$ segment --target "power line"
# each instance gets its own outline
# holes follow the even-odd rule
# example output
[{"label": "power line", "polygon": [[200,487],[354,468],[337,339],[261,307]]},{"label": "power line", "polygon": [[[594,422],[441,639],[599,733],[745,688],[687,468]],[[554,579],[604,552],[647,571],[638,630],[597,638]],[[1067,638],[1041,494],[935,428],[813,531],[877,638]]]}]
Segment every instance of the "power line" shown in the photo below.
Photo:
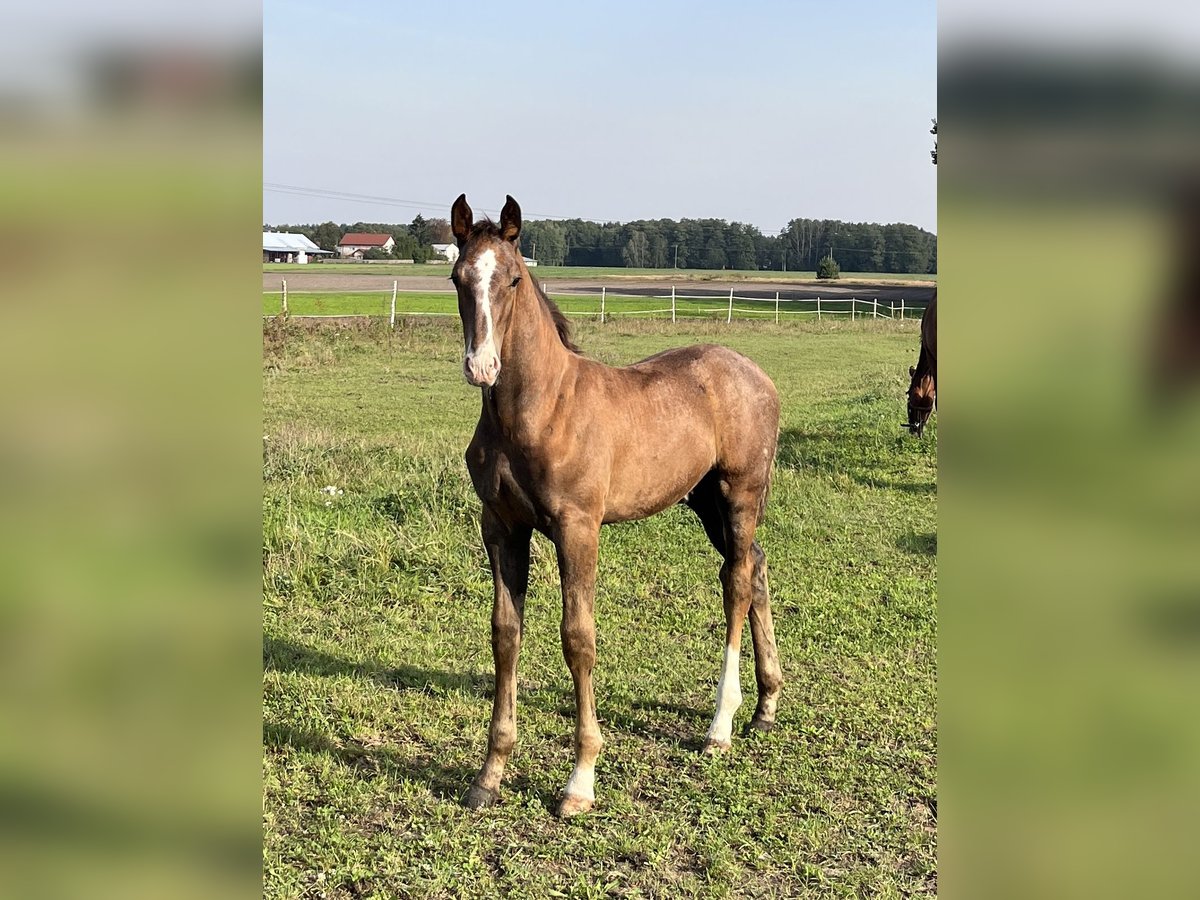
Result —
[{"label": "power line", "polygon": [[[372,195],[305,187],[301,186],[264,182],[263,189],[268,192],[328,199],[333,199],[377,205],[396,206],[421,210],[444,211],[447,207],[443,201],[437,203]],[[549,219],[566,221],[575,219],[603,224],[609,223],[614,220],[595,217],[557,215],[535,212],[524,212],[523,217],[528,218]],[[477,211],[498,215],[501,211],[496,208],[479,207]]]}]

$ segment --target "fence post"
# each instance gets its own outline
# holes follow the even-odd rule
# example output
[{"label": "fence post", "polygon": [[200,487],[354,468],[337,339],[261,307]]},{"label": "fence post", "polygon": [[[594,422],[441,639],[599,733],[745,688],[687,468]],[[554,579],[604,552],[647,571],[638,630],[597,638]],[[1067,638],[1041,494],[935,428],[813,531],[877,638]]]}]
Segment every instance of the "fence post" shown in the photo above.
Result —
[{"label": "fence post", "polygon": [[821,299],[819,295],[816,299],[817,307],[818,322],[820,321],[822,316],[821,309]]},{"label": "fence post", "polygon": [[775,322],[778,326],[779,322],[779,292],[777,291],[775,295]]},{"label": "fence post", "polygon": [[602,286],[601,304],[600,315],[600,321],[602,325],[605,320],[605,300],[606,288]]},{"label": "fence post", "polygon": [[727,324],[731,323],[732,319],[733,301],[734,290],[732,287],[730,290],[728,311],[727,318]]},{"label": "fence post", "polygon": [[671,305],[672,322],[675,323],[676,321],[676,289],[674,285],[672,285]]},{"label": "fence post", "polygon": [[856,319],[856,298],[852,297],[851,302],[851,316],[852,322]]},{"label": "fence post", "polygon": [[878,319],[878,305],[877,298],[872,298],[873,318]]},{"label": "fence post", "polygon": [[394,329],[396,314],[396,306],[397,288],[398,282],[394,280],[393,287],[393,291],[391,300],[390,323],[390,327]]},{"label": "fence post", "polygon": [[288,314],[287,291],[287,284],[285,278],[282,282],[282,315],[286,317]]},{"label": "fence post", "polygon": [[904,298],[901,298],[900,311],[900,319],[903,321],[905,317],[905,305]]}]

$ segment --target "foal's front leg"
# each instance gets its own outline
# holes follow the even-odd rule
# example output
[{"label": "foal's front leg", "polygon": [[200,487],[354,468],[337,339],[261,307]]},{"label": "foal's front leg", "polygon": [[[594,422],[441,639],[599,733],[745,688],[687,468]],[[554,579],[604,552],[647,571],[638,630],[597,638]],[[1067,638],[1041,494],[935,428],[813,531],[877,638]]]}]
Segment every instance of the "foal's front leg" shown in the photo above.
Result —
[{"label": "foal's front leg", "polygon": [[463,801],[468,808],[476,809],[493,805],[498,800],[501,778],[516,739],[516,675],[523,623],[524,604],[528,580],[531,529],[521,527],[509,528],[485,507],[482,524],[483,539],[490,559],[494,582],[494,603],[492,621],[492,642],[495,670],[495,689],[486,760]]},{"label": "foal's front leg", "polygon": [[563,818],[590,811],[594,804],[594,774],[596,761],[603,744],[596,714],[592,678],[596,657],[594,613],[594,598],[598,555],[599,523],[585,519],[569,521],[558,528],[554,536],[560,573],[563,599],[561,634],[563,653],[574,682],[577,718],[575,737],[575,766],[564,790],[558,813]]}]

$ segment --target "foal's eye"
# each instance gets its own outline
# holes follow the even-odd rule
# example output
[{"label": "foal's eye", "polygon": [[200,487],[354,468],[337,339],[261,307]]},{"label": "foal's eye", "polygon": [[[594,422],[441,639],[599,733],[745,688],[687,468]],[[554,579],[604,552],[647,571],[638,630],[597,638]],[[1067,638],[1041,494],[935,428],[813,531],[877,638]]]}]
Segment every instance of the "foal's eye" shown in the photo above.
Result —
[{"label": "foal's eye", "polygon": [[510,285],[510,287],[515,287],[519,284],[521,280],[521,276],[516,276],[513,280]]}]

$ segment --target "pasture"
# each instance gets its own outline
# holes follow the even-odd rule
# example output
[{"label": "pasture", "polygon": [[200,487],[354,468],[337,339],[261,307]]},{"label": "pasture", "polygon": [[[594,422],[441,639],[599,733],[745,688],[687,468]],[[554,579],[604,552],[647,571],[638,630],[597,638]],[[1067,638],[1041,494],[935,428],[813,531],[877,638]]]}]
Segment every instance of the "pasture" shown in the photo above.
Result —
[{"label": "pasture", "polygon": [[902,430],[909,367],[917,359],[917,322],[798,323],[576,322],[576,339],[589,355],[617,365],[687,342],[719,341],[750,355],[773,377],[782,398],[782,431],[771,498],[759,539],[768,556],[775,623],[785,681],[776,730],[765,736],[741,737],[754,705],[754,667],[743,653],[741,707],[731,753],[712,759],[698,755],[711,715],[725,635],[716,556],[691,511],[677,506],[650,520],[603,529],[596,603],[598,646],[596,698],[606,746],[599,760],[596,811],[564,823],[551,814],[572,762],[573,695],[559,644],[560,597],[553,548],[535,535],[519,675],[518,737],[497,808],[472,814],[458,804],[482,760],[491,706],[491,575],[477,529],[479,507],[461,458],[478,416],[479,393],[462,380],[460,323],[451,319],[348,323],[264,322],[264,895],[270,897],[544,897],[903,896],[936,892],[936,416],[920,442]]}]

